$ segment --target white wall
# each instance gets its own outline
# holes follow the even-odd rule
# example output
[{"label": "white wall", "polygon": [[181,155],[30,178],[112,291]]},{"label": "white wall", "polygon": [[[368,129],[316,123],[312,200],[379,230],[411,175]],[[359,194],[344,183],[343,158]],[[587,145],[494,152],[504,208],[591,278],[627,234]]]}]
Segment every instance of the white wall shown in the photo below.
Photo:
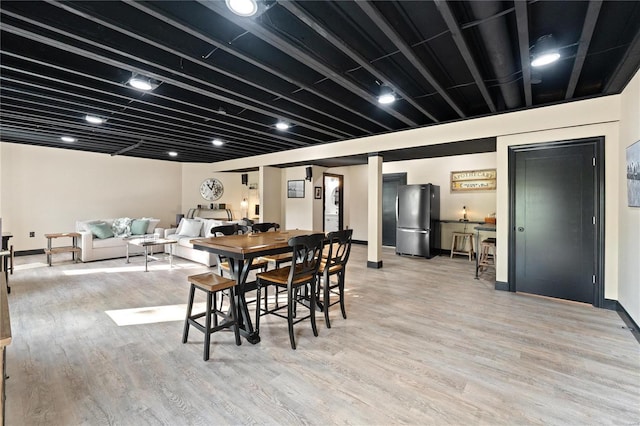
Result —
[{"label": "white wall", "polygon": [[[313,182],[310,182],[305,179],[306,173],[305,166],[286,168],[282,174],[283,178],[282,183],[282,188],[285,199],[285,226],[281,227],[284,229],[293,229],[314,230],[314,210],[313,187]],[[304,198],[287,198],[287,182],[290,180],[303,180],[305,187],[305,194]]]},{"label": "white wall", "polygon": [[[249,186],[242,184],[241,173],[234,172],[230,173],[213,172],[211,164],[199,163],[186,163],[182,165],[182,178],[181,211],[185,215],[189,208],[195,208],[198,204],[208,206],[212,203],[225,203],[227,208],[231,209],[234,217],[238,219],[244,216],[241,206],[241,202],[245,197],[248,201],[250,197],[253,194],[252,200],[257,200],[257,192],[249,190]],[[217,178],[223,184],[224,190],[223,194],[220,199],[213,201],[205,200],[200,194],[200,186],[204,180],[211,177]],[[249,183],[259,183],[258,172],[248,172]],[[247,207],[249,216],[253,216],[255,202]]]},{"label": "white wall", "polygon": [[619,211],[618,220],[620,231],[618,241],[619,246],[618,251],[619,286],[618,291],[618,300],[636,323],[640,325],[640,207],[629,207],[627,201],[627,191],[625,170],[626,166],[626,148],[635,142],[640,140],[640,71],[625,89],[621,100],[620,147],[617,157],[618,165],[617,169]]},{"label": "white wall", "polygon": [[[104,218],[153,216],[162,219],[159,226],[166,227],[174,222],[176,213],[180,212],[181,176],[181,163],[93,153],[2,142],[0,146],[1,156],[1,188],[0,193],[4,231],[10,231],[14,236],[11,241],[16,251],[39,249],[46,247],[45,233],[74,232],[75,220]],[[35,231],[35,238],[29,238],[29,231]]]},{"label": "white wall", "polygon": [[273,167],[261,167],[259,179],[260,203],[260,222],[274,222],[280,224],[282,228],[285,228],[284,205],[285,199],[283,195],[282,184],[283,174],[281,169]]}]

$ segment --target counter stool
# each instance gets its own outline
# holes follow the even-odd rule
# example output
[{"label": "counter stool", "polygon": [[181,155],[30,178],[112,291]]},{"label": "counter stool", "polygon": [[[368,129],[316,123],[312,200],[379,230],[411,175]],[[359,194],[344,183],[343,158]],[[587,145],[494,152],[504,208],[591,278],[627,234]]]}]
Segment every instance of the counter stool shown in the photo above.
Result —
[{"label": "counter stool", "polygon": [[[236,345],[241,345],[238,325],[236,305],[235,304],[235,280],[225,278],[213,273],[202,273],[204,274],[193,275],[188,277],[188,281],[191,283],[183,335],[182,343],[186,343],[188,338],[189,326],[191,325],[204,333],[204,354],[203,358],[206,362],[209,358],[210,342],[211,334],[222,329],[232,327],[235,335]],[[196,288],[206,293],[206,311],[198,314],[192,315],[193,302]],[[213,303],[217,293],[228,289],[230,304],[230,314],[221,310],[222,306],[218,310]],[[205,316],[205,324],[204,326],[195,320]],[[225,321],[218,325],[218,315]],[[213,317],[213,327],[212,324],[212,315]]]},{"label": "counter stool", "polygon": [[[468,256],[470,262],[473,258],[474,254],[474,233],[470,233],[452,232],[452,238],[451,253],[450,257],[453,258],[454,254],[459,255],[463,255]],[[468,249],[467,246],[467,241],[468,243]]]},{"label": "counter stool", "polygon": [[488,238],[483,240],[481,244],[480,255],[478,264],[479,268],[479,271],[482,271],[488,267],[495,267],[496,242],[496,238]]}]

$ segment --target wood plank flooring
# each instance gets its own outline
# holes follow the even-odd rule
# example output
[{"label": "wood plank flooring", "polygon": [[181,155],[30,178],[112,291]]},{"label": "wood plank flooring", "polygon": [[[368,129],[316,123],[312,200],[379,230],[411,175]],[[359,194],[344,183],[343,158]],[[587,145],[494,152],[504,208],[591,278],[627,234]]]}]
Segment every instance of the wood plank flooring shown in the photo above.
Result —
[{"label": "wood plank flooring", "polygon": [[188,292],[187,275],[204,272],[206,268],[175,257],[172,271],[166,262],[152,262],[146,274],[142,257],[133,258],[128,266],[123,259],[77,264],[61,261],[48,268],[44,255],[17,257],[10,302],[13,342],[7,349],[8,369],[6,425],[88,425],[341,424],[372,425],[405,424],[528,424],[640,424],[640,346],[615,312],[580,304],[493,290],[494,276],[473,280],[473,263],[461,258],[437,257],[430,260],[400,257],[385,248],[382,270],[366,269],[366,246],[354,246],[347,274],[347,320],[342,319],[337,305],[331,310],[332,328],[326,329],[322,316],[318,316],[319,337],[314,337],[308,322],[296,325],[297,351],[290,350],[286,321],[271,316],[261,319],[261,343],[236,346],[231,332],[213,334],[210,361],[202,361],[203,335],[192,328],[188,344],[181,344],[183,319],[118,326],[105,311],[147,307],[133,317],[134,322],[172,305],[186,305]]}]

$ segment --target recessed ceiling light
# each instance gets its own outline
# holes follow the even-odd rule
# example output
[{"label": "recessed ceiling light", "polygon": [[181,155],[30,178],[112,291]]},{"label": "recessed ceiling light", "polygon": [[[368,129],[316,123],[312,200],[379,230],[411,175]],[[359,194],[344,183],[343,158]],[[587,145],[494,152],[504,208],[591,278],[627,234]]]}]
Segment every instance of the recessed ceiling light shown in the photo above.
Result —
[{"label": "recessed ceiling light", "polygon": [[548,34],[541,37],[536,41],[535,45],[531,47],[531,67],[541,67],[552,63],[558,60],[561,56],[554,40],[553,35]]},{"label": "recessed ceiling light", "polygon": [[221,146],[225,143],[221,140],[216,138],[212,140],[212,144],[215,146]]},{"label": "recessed ceiling light", "polygon": [[379,96],[378,98],[378,102],[381,104],[389,104],[394,102],[395,100],[395,95],[391,93],[387,93],[389,94],[384,94]]},{"label": "recessed ceiling light", "polygon": [[560,58],[560,54],[557,52],[552,52],[550,53],[546,53],[538,56],[534,59],[531,62],[531,66],[536,67],[538,67],[550,64],[556,61]]},{"label": "recessed ceiling light", "polygon": [[128,82],[129,85],[139,90],[148,91],[153,89],[153,86],[150,80],[150,79],[138,76],[134,77],[132,77]]},{"label": "recessed ceiling light", "polygon": [[177,157],[178,155],[178,153],[174,151],[170,151],[169,153],[168,151],[168,155],[172,157]]},{"label": "recessed ceiling light", "polygon": [[69,136],[63,136],[60,138],[63,142],[72,143],[77,141],[77,139]]},{"label": "recessed ceiling light", "polygon": [[101,118],[96,116],[89,115],[86,115],[85,118],[86,121],[93,124],[101,124],[105,121]]},{"label": "recessed ceiling light", "polygon": [[275,124],[277,125],[275,125],[278,130],[286,130],[289,128],[289,124],[286,123],[282,121],[280,121]]},{"label": "recessed ceiling light", "polygon": [[380,89],[380,92],[378,98],[378,102],[381,104],[388,104],[393,103],[396,99],[394,91],[388,86],[386,85],[382,85]]},{"label": "recessed ceiling light", "polygon": [[257,13],[258,7],[256,0],[226,0],[226,4],[229,9],[235,14],[243,17],[247,17],[252,16]]}]

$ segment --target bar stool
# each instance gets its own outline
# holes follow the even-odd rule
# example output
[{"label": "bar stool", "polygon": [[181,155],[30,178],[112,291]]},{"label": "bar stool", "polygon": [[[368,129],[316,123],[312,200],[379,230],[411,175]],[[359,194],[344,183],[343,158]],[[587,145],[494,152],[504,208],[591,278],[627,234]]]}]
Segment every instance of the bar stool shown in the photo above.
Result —
[{"label": "bar stool", "polygon": [[[454,232],[453,231],[452,236],[451,254],[450,257],[453,258],[454,254],[459,255],[463,255],[468,256],[470,262],[473,258],[474,254],[474,233]],[[467,247],[467,241],[468,243],[468,250]]]},{"label": "bar stool", "polygon": [[485,268],[491,267],[495,268],[496,238],[487,238],[481,242],[481,245],[479,261],[478,263],[479,271],[483,272]]},{"label": "bar stool", "polygon": [[[227,279],[213,273],[202,273],[204,274],[193,275],[188,277],[188,281],[191,283],[184,329],[182,343],[187,343],[190,324],[204,333],[204,361],[209,360],[210,340],[211,334],[222,329],[232,327],[235,335],[236,345],[241,345],[238,325],[236,305],[235,304],[235,280],[231,279]],[[192,315],[193,302],[196,288],[206,293],[206,311],[198,314]],[[226,312],[221,311],[222,305],[219,310],[213,303],[217,293],[228,289],[230,304],[230,314]],[[205,324],[203,325],[195,321],[201,317],[205,317]],[[218,315],[225,321],[218,325]],[[213,327],[212,324],[212,315],[213,317]]]}]

